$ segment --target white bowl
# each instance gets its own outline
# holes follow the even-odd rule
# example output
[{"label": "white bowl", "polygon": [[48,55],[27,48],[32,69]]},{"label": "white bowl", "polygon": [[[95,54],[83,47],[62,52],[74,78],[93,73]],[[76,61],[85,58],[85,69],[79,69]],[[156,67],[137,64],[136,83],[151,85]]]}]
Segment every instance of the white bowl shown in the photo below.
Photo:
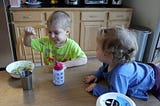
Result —
[{"label": "white bowl", "polygon": [[[127,96],[123,94],[114,92],[112,92],[104,94],[99,97],[98,98],[96,104],[96,106],[136,106],[136,105],[132,99],[131,99]],[[119,102],[115,105],[113,105],[113,101],[114,103],[117,102]],[[108,105],[111,104],[112,101],[112,105]],[[117,105],[118,104],[120,105]]]},{"label": "white bowl", "polygon": [[[6,71],[14,78],[20,78],[20,74],[18,73],[12,72],[15,70],[19,68],[19,67],[23,68],[21,67],[27,67],[30,69],[28,70],[32,72],[34,70],[34,66],[35,67],[33,62],[25,60],[20,60],[22,61],[16,61],[11,63],[6,67]],[[22,71],[23,71],[23,70],[22,69]]]}]

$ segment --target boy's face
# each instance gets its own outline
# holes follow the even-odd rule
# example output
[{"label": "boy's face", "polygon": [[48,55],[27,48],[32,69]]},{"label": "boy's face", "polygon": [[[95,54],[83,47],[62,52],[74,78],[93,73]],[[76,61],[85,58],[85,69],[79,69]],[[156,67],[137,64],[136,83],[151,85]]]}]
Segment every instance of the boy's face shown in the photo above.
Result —
[{"label": "boy's face", "polygon": [[67,37],[67,33],[68,35],[69,31],[63,29],[57,26],[51,25],[49,25],[48,28],[49,36],[52,41],[58,46],[60,46],[64,44],[65,44]]}]

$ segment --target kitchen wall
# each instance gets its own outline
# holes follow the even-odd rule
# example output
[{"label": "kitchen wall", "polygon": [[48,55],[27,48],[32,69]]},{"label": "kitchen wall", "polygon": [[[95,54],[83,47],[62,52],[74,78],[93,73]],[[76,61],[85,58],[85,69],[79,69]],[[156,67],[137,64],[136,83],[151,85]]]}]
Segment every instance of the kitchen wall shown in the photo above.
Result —
[{"label": "kitchen wall", "polygon": [[150,28],[153,32],[149,37],[146,48],[144,56],[144,61],[146,62],[150,62],[152,59],[154,54],[155,48],[157,41],[160,30],[160,8],[159,3],[160,5],[160,0],[123,0],[124,5],[131,7],[134,9],[133,14],[131,25],[137,25],[144,26]]}]

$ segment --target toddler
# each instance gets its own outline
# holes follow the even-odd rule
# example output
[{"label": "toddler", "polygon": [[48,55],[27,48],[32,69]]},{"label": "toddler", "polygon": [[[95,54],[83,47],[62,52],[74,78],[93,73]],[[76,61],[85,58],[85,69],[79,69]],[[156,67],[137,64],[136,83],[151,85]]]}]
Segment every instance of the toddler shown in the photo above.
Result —
[{"label": "toddler", "polygon": [[67,37],[70,33],[71,20],[68,14],[62,11],[56,11],[52,13],[47,22],[47,26],[49,34],[49,36],[47,36],[39,38],[33,38],[30,36],[35,35],[35,31],[34,28],[30,27],[25,28],[24,45],[25,45],[43,53],[44,61],[46,65],[52,64],[56,61],[62,62],[62,63],[65,68],[70,67],[82,65],[87,63],[87,58],[85,54],[81,49],[77,43],[73,40]]},{"label": "toddler", "polygon": [[[135,57],[138,50],[138,47],[136,39],[135,34],[129,30],[122,27],[117,27],[115,28],[109,28],[111,29],[101,28],[101,29],[98,34],[97,39],[97,48],[96,52],[97,58],[104,64],[93,74],[85,77],[83,82],[90,85],[86,88],[87,93],[88,92],[92,92],[94,96],[99,96],[105,93],[110,92],[117,92],[130,96],[146,100],[149,98],[148,91],[149,91],[156,97],[160,100],[160,68],[153,64],[147,64],[140,62],[135,61]],[[107,85],[97,84],[97,81],[104,79]]]}]

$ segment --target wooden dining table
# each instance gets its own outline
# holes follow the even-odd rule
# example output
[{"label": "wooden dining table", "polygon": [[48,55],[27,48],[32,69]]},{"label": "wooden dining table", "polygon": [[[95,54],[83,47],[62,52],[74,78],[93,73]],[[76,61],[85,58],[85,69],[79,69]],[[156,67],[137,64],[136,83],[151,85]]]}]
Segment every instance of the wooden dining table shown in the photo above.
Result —
[{"label": "wooden dining table", "polygon": [[[44,66],[36,67],[33,72],[32,77],[33,90],[23,90],[22,86],[21,81],[20,79],[13,78],[5,71],[0,71],[0,106],[96,106],[96,102],[97,98],[91,94],[85,91],[85,87],[89,85],[83,83],[83,78],[87,75],[91,74],[97,70],[97,69],[101,64],[100,62],[96,61],[90,61],[85,65],[79,66],[66,69],[65,72],[65,82],[63,85],[59,86],[54,85],[52,81],[53,78],[52,73],[52,66]],[[155,97],[151,96],[151,97],[152,98],[147,101],[145,101],[137,99],[133,99],[135,102],[137,106],[160,106],[159,101],[156,100]]]}]

